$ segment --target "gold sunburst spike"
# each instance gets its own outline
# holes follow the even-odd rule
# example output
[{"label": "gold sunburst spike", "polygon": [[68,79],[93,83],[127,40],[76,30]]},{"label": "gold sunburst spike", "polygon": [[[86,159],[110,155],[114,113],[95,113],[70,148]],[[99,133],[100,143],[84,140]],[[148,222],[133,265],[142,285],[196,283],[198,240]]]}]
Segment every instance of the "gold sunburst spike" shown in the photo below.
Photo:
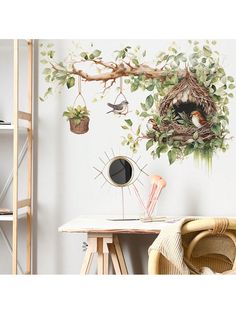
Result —
[{"label": "gold sunburst spike", "polygon": [[144,170],[147,166],[147,164],[145,164],[141,169],[140,167],[140,171],[144,173],[145,175],[149,176]]},{"label": "gold sunburst spike", "polygon": [[128,188],[127,186],[130,196],[132,195],[131,190],[129,185]]},{"label": "gold sunburst spike", "polygon": [[108,159],[109,162],[111,160],[107,153],[108,152],[104,152],[106,156]]},{"label": "gold sunburst spike", "polygon": [[97,179],[101,174],[102,176],[102,171],[98,169],[94,166],[93,165],[93,169],[94,169],[98,172],[98,176],[97,174],[94,179]]},{"label": "gold sunburst spike", "polygon": [[106,164],[100,156],[99,159],[105,166]]},{"label": "gold sunburst spike", "polygon": [[111,148],[112,154],[114,158],[115,156],[115,154],[113,148]]},{"label": "gold sunburst spike", "polygon": [[141,154],[135,162],[138,163],[139,159],[140,161],[141,156]]}]

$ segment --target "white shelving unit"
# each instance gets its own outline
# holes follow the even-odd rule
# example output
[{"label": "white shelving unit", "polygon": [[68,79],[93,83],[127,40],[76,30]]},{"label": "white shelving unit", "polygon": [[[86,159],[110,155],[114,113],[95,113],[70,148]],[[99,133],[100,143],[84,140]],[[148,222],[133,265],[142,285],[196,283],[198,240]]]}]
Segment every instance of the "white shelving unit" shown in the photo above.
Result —
[{"label": "white shelving unit", "polygon": [[10,131],[14,129],[14,126],[12,125],[0,125],[0,131],[2,131],[6,130]]},{"label": "white shelving unit", "polygon": [[[13,105],[13,125],[0,125],[0,136],[5,133],[12,135],[9,139],[9,143],[13,144],[13,168],[12,175],[8,183],[13,185],[13,208],[9,210],[9,214],[0,214],[0,232],[5,242],[8,249],[12,255],[12,274],[17,274],[19,269],[21,273],[27,274],[31,274],[32,270],[31,265],[31,238],[32,216],[32,116],[32,109],[33,105],[32,100],[32,90],[33,68],[33,40],[26,40],[25,42],[27,46],[27,98],[26,100],[28,109],[26,113],[19,109],[19,82],[20,78],[19,59],[19,40],[14,40],[14,71],[13,75],[14,87],[13,94],[14,92]],[[27,138],[27,173],[27,199],[18,200],[18,181],[19,155],[19,134],[21,131],[25,131]],[[26,270],[23,271],[18,262],[18,219],[26,218],[27,237],[26,242]],[[3,230],[2,231],[1,224],[5,222],[12,222],[12,245],[10,242]],[[19,120],[24,120],[27,125],[26,127],[19,127]],[[1,211],[1,203],[0,205],[0,213]]]},{"label": "white shelving unit", "polygon": [[[13,214],[3,214],[1,215],[0,216],[0,221],[13,221]],[[27,213],[27,208],[22,208],[18,210],[18,219],[20,219],[26,217]]]}]

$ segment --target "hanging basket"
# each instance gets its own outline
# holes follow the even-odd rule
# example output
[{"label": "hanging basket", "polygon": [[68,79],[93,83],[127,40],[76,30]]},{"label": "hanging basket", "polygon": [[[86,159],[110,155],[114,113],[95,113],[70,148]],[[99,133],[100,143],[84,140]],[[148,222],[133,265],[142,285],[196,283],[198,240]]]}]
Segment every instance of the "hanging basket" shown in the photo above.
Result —
[{"label": "hanging basket", "polygon": [[[70,131],[75,134],[84,134],[88,132],[89,130],[89,126],[90,118],[87,116],[85,116],[81,118],[79,124],[78,121],[79,117],[69,118],[70,127]],[[76,103],[80,97],[82,101],[85,108],[87,109],[85,99],[82,94],[81,89],[81,77],[79,77],[78,80],[78,94],[75,99],[73,104],[73,108],[74,106],[76,109]]]},{"label": "hanging basket", "polygon": [[76,118],[69,119],[70,127],[70,131],[76,134],[83,134],[88,132],[89,130],[89,121],[90,121],[89,117],[84,117],[78,125],[77,120]]}]

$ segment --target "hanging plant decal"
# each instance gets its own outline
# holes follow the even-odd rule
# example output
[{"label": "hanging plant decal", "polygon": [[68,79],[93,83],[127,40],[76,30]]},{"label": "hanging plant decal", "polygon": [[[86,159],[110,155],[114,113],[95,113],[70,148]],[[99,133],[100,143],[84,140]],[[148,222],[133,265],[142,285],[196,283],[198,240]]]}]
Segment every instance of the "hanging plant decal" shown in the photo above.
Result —
[{"label": "hanging plant decal", "polygon": [[[81,91],[81,79],[79,76],[78,81],[78,94],[75,99],[74,102],[73,106],[68,106],[66,111],[63,114],[63,116],[68,118],[67,119],[69,120],[71,132],[77,134],[83,134],[88,132],[89,128],[89,120],[90,122],[89,114],[90,114],[86,106],[86,103]],[[84,105],[80,105],[80,104],[76,105],[76,101],[77,102],[80,97]]]},{"label": "hanging plant decal", "polygon": [[[228,104],[233,95],[232,91],[235,87],[233,77],[227,75],[221,63],[219,54],[215,49],[215,41],[207,41],[202,45],[197,41],[188,41],[193,52],[188,55],[178,50],[174,44],[165,52],[161,52],[155,60],[155,65],[151,66],[145,63],[146,51],[138,47],[127,46],[115,52],[116,56],[114,61],[108,62],[103,60],[101,51],[92,47],[92,51],[80,51],[79,55],[70,54],[65,61],[56,62],[55,52],[50,45],[41,47],[42,63],[46,65],[43,74],[50,85],[42,100],[53,92],[52,84],[57,83],[61,86],[65,86],[69,89],[74,87],[76,75],[87,82],[98,81],[104,83],[103,94],[120,78],[127,78],[123,81],[128,85],[133,93],[139,89],[150,93],[135,111],[140,123],[137,125],[131,117],[125,119],[122,127],[126,133],[121,144],[129,146],[133,152],[137,152],[140,142],[145,142],[147,151],[155,158],[159,158],[163,154],[167,154],[171,165],[178,159],[182,159],[191,154],[198,158],[205,159],[210,167],[213,154],[218,151],[226,151],[228,147],[228,117],[229,113]],[[97,69],[99,73],[91,74],[81,69],[80,65],[86,62],[91,62]],[[112,107],[112,112],[116,109]]]}]

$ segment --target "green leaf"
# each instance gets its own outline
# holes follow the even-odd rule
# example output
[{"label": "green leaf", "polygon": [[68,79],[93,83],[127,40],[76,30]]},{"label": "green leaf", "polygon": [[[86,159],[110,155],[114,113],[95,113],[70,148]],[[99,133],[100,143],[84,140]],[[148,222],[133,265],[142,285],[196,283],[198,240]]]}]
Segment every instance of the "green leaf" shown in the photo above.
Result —
[{"label": "green leaf", "polygon": [[43,59],[39,62],[42,64],[47,64],[49,62],[45,59]]},{"label": "green leaf", "polygon": [[45,75],[49,75],[51,72],[51,68],[45,68],[43,71],[44,76]]},{"label": "green leaf", "polygon": [[212,125],[211,129],[215,134],[219,135],[221,130],[221,128],[219,124],[216,124]]},{"label": "green leaf", "polygon": [[130,129],[128,127],[124,125],[125,126],[120,126],[124,129]]},{"label": "green leaf", "polygon": [[186,146],[184,150],[184,155],[186,156],[190,154],[194,151],[194,146],[190,144]]},{"label": "green leaf", "polygon": [[48,87],[48,88],[44,95],[44,99],[51,94],[52,94],[52,87]]},{"label": "green leaf", "polygon": [[81,52],[80,55],[81,57],[87,60],[88,58],[88,56],[86,52]]},{"label": "green leaf", "polygon": [[139,86],[139,84],[133,83],[131,85],[131,92],[133,92],[137,90]]},{"label": "green leaf", "polygon": [[136,135],[139,136],[141,130],[141,126],[140,124],[136,132]]},{"label": "green leaf", "polygon": [[147,87],[145,88],[149,91],[152,91],[154,88],[154,84],[152,84]]},{"label": "green leaf", "polygon": [[224,86],[222,86],[216,90],[215,95],[220,96],[224,94],[225,93],[225,89]]},{"label": "green leaf", "polygon": [[46,83],[47,82],[50,82],[51,78],[51,75],[47,75],[45,78]]},{"label": "green leaf", "polygon": [[233,84],[229,84],[228,88],[229,86],[229,89],[234,89],[235,87],[235,85]]},{"label": "green leaf", "polygon": [[141,113],[140,116],[141,117],[145,118],[149,116],[149,114],[148,113],[144,111],[144,112]]},{"label": "green leaf", "polygon": [[234,78],[232,76],[228,76],[227,78],[229,82],[233,83],[234,82]]},{"label": "green leaf", "polygon": [[212,53],[211,49],[210,48],[210,47],[205,45],[204,47],[203,45],[203,50],[204,54],[206,57],[210,57]]},{"label": "green leaf", "polygon": [[74,86],[75,84],[75,78],[74,77],[70,77],[67,79],[67,83],[66,84],[68,89]]},{"label": "green leaf", "polygon": [[146,150],[148,150],[152,145],[153,147],[154,141],[152,140],[153,139],[149,140],[148,141],[146,144]]},{"label": "green leaf", "polygon": [[134,65],[139,66],[139,63],[137,59],[132,59],[133,64],[136,64]]},{"label": "green leaf", "polygon": [[233,98],[235,96],[231,93],[230,93],[227,95],[231,98]]},{"label": "green leaf", "polygon": [[101,51],[97,49],[93,51],[94,58],[95,56],[96,58],[100,56],[101,55]]},{"label": "green leaf", "polygon": [[158,149],[160,153],[166,153],[168,150],[168,145],[164,144],[163,144],[159,146]]},{"label": "green leaf", "polygon": [[92,52],[89,56],[89,59],[92,60],[95,58],[94,54]]},{"label": "green leaf", "polygon": [[52,59],[54,57],[55,51],[51,50],[49,51],[48,52],[48,56]]},{"label": "green leaf", "polygon": [[146,55],[146,50],[144,50],[142,54],[143,57],[147,56]]},{"label": "green leaf", "polygon": [[172,149],[173,150],[169,150],[168,155],[168,157],[170,165],[174,163],[177,157],[177,155],[176,150]]},{"label": "green leaf", "polygon": [[146,99],[146,104],[147,110],[151,109],[151,107],[152,107],[154,103],[154,99],[152,95],[149,95]]},{"label": "green leaf", "polygon": [[126,119],[125,121],[130,127],[134,124],[133,123],[130,119]]},{"label": "green leaf", "polygon": [[147,111],[148,110],[146,104],[144,103],[142,103],[140,104],[142,109],[145,111]]}]

